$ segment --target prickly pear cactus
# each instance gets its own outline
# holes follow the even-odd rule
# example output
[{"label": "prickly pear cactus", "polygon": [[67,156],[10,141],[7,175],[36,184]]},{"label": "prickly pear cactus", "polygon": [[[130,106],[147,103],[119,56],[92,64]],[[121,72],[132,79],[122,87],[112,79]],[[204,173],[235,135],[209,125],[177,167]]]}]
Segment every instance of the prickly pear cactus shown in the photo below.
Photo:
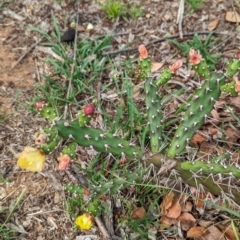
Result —
[{"label": "prickly pear cactus", "polygon": [[238,58],[236,58],[232,60],[228,65],[226,69],[226,73],[225,73],[228,78],[232,78],[240,69],[240,59]]},{"label": "prickly pear cactus", "polygon": [[47,141],[44,143],[39,147],[45,154],[49,154],[57,147],[61,140],[61,138],[58,134],[57,129],[54,127],[50,128],[46,128],[44,129],[44,133],[45,133],[47,137]]},{"label": "prickly pear cactus", "polygon": [[207,174],[219,174],[231,176],[238,178],[240,177],[240,166],[235,166],[224,164],[220,164],[216,162],[207,163],[202,161],[186,161],[182,163],[181,167],[185,170],[190,170],[193,172],[195,172]]},{"label": "prickly pear cactus", "polygon": [[146,79],[145,84],[145,98],[146,106],[148,113],[148,123],[150,130],[150,141],[151,151],[154,153],[158,152],[160,147],[161,141],[162,131],[161,127],[162,123],[161,123],[163,115],[162,116],[161,105],[161,98],[159,94],[158,95],[158,91],[157,87],[152,78],[151,79],[150,77]]},{"label": "prickly pear cactus", "polygon": [[140,70],[141,68],[139,75],[139,76],[141,79],[142,80],[146,80],[146,78],[150,76],[151,72],[151,61],[148,55],[148,52],[145,46],[144,45],[140,45],[139,47],[140,59]]},{"label": "prickly pear cactus", "polygon": [[83,127],[84,126],[89,123],[93,115],[94,115],[95,109],[93,104],[87,104],[89,105],[85,105],[81,111],[80,111],[78,115],[79,125]]},{"label": "prickly pear cactus", "polygon": [[96,129],[88,127],[81,127],[77,121],[68,122],[63,120],[57,122],[55,126],[59,134],[62,138],[72,140],[70,141],[75,142],[79,145],[84,147],[88,147],[92,146],[95,150],[100,152],[111,153],[115,155],[122,155],[127,157],[131,159],[141,158],[142,154],[140,148],[130,143],[126,140],[122,139],[111,134],[103,131],[99,129]]},{"label": "prickly pear cactus", "polygon": [[232,81],[232,82],[224,84],[225,85],[221,86],[221,91],[225,92],[226,93],[231,95],[232,96],[236,96],[238,95],[238,91],[237,93],[235,89],[236,82],[234,81]]},{"label": "prickly pear cactus", "polygon": [[179,61],[176,61],[173,65],[168,68],[170,69],[167,69],[163,70],[163,71],[160,76],[156,81],[156,85],[159,86],[163,85],[172,79],[172,77],[176,74],[178,70],[182,65],[183,64],[181,60],[177,60]]},{"label": "prickly pear cactus", "polygon": [[226,77],[222,74],[216,73],[207,80],[195,93],[189,107],[185,113],[175,133],[173,140],[171,141],[171,145],[168,151],[168,157],[173,158],[178,154],[182,153],[192,137],[196,132],[200,128],[204,122],[206,117],[212,110],[215,103],[218,99],[221,93],[220,88],[225,82]]},{"label": "prickly pear cactus", "polygon": [[[84,204],[81,204],[82,209],[81,210],[85,212],[90,213],[94,216],[98,216],[101,215],[102,209],[101,205],[101,201],[97,198],[91,199],[90,197],[89,201]],[[78,195],[81,197],[82,197],[82,195],[86,193],[86,191],[84,188],[76,185],[65,185],[65,190],[73,194]],[[90,190],[87,190],[88,191],[90,192]]]},{"label": "prickly pear cactus", "polygon": [[192,66],[192,69],[196,71],[199,75],[205,79],[211,78],[210,77],[210,72],[209,67],[206,62],[205,59],[203,59],[201,55],[197,53],[194,49],[190,49],[189,56],[189,61]]},{"label": "prickly pear cactus", "polygon": [[41,116],[43,117],[51,120],[54,121],[57,117],[58,116],[54,108],[49,106],[46,103],[42,102],[38,101],[40,102],[36,102],[36,108]]},{"label": "prickly pear cactus", "polygon": [[147,157],[144,161],[145,165],[153,164],[161,170],[162,164],[167,164],[162,168],[167,169],[166,175],[168,180],[166,185],[166,180],[163,176],[165,174],[161,174],[160,184],[165,185],[168,187],[171,186],[175,186],[177,181],[179,183],[181,182],[188,186],[192,186],[205,192],[205,193],[209,192],[215,195],[220,196],[224,198],[228,197],[228,198],[233,200],[240,205],[240,199],[238,182],[239,180],[239,166],[231,164],[225,165],[218,161],[223,159],[227,162],[228,160],[226,155],[218,156],[212,159],[208,162],[196,161],[189,161],[183,162],[182,160],[178,160],[166,159],[166,156],[161,154],[155,154]]},{"label": "prickly pear cactus", "polygon": [[139,171],[125,173],[121,174],[119,172],[119,177],[114,178],[114,179],[105,183],[94,188],[91,195],[93,199],[100,196],[101,195],[113,195],[118,193],[118,191],[119,191],[130,186],[130,185],[134,185],[137,183],[135,182],[143,181],[143,177],[146,172],[146,169],[142,169],[144,168],[137,170]]},{"label": "prickly pear cactus", "polygon": [[70,192],[74,194],[78,194],[80,195],[84,194],[85,191],[84,188],[76,185],[65,185],[64,188],[65,186],[65,191],[66,189],[69,193]]},{"label": "prickly pear cactus", "polygon": [[66,154],[72,159],[74,159],[76,156],[77,143],[75,142],[71,142],[73,143],[70,143],[64,146],[63,150],[62,151],[63,156],[65,154]]}]

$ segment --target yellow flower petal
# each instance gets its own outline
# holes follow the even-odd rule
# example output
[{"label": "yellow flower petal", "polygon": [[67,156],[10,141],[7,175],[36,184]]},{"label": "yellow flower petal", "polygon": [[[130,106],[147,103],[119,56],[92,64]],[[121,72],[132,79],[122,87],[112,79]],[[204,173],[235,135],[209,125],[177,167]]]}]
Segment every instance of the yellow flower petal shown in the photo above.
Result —
[{"label": "yellow flower petal", "polygon": [[34,172],[41,171],[42,171],[44,165],[45,159],[46,158],[44,153],[40,150],[32,147],[26,146],[28,147],[25,147],[23,152],[20,154],[18,159],[17,164],[21,169],[23,169]]},{"label": "yellow flower petal", "polygon": [[92,227],[93,223],[93,216],[90,214],[86,213],[80,216],[75,220],[75,224],[81,229],[84,230],[88,230]]}]

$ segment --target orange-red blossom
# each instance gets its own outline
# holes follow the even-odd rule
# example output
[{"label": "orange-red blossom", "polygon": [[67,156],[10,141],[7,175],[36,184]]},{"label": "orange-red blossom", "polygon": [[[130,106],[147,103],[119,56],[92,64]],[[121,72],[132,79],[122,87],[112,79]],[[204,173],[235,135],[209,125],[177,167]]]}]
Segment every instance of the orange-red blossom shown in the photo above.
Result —
[{"label": "orange-red blossom", "polygon": [[148,52],[145,46],[146,45],[141,44],[138,49],[140,54],[140,57],[139,55],[140,60],[143,59],[147,58],[148,56]]},{"label": "orange-red blossom", "polygon": [[189,60],[192,65],[196,65],[200,63],[202,59],[202,56],[195,51],[194,49],[190,49],[189,56]]},{"label": "orange-red blossom", "polygon": [[66,154],[62,155],[61,155],[58,160],[59,160],[59,165],[58,167],[60,171],[66,170],[70,164],[71,160],[69,156]]},{"label": "orange-red blossom", "polygon": [[183,63],[182,60],[177,60],[173,65],[169,67],[169,68],[172,73],[176,74],[177,70],[182,67]]}]

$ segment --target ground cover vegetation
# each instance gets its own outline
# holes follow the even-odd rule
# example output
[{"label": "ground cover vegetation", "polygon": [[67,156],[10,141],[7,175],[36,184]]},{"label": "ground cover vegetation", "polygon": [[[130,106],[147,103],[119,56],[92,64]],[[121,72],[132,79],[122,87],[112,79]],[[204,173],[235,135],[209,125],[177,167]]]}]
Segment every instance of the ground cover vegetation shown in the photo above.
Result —
[{"label": "ground cover vegetation", "polygon": [[[50,47],[59,58],[47,58],[52,71],[44,76],[44,82],[38,83],[27,110],[42,119],[44,126],[35,135],[35,141],[31,146],[27,146],[18,156],[17,166],[24,170],[39,173],[44,170],[46,158],[53,155],[57,156],[58,171],[66,171],[73,166],[78,180],[78,184],[65,184],[66,200],[66,210],[74,220],[76,230],[86,234],[92,228],[99,217],[109,215],[120,230],[115,232],[123,239],[154,239],[157,230],[158,237],[163,237],[166,232],[171,236],[181,232],[185,238],[208,239],[213,233],[222,235],[225,239],[239,239],[239,180],[240,176],[239,151],[237,146],[229,147],[225,137],[219,131],[231,123],[225,122],[217,129],[211,114],[223,94],[232,97],[238,97],[240,86],[236,77],[239,73],[240,65],[240,54],[236,54],[219,69],[220,53],[212,53],[215,41],[213,33],[209,33],[203,40],[197,33],[191,39],[183,42],[165,39],[174,47],[178,48],[179,56],[185,56],[187,63],[180,58],[170,65],[163,67],[159,65],[160,73],[156,78],[156,64],[149,54],[149,48],[142,44],[138,45],[136,58],[127,58],[116,65],[110,54],[103,54],[112,48],[112,35],[97,37],[90,40],[86,38],[77,41],[75,36],[69,40],[63,41],[57,18],[52,14],[51,19],[54,30],[51,34],[39,28],[29,27],[30,31],[39,33],[44,39],[41,45]],[[133,18],[120,1],[110,1],[105,5],[100,5],[107,17],[114,21],[116,17]],[[197,220],[207,209],[220,209],[229,217],[226,221],[222,220],[217,224],[202,225]],[[176,84],[175,77],[182,78],[181,70],[188,70],[196,84],[190,92],[180,84]],[[0,230],[4,239],[11,239],[14,234],[5,225],[22,199],[24,191],[1,225]],[[240,121],[237,112],[225,104],[221,108],[232,116],[232,123],[238,129]],[[203,152],[200,144],[207,142],[216,150],[209,153]],[[87,150],[90,156],[82,165],[78,162],[83,150]],[[192,11],[202,6],[202,2],[187,1]],[[113,211],[109,206],[110,198],[119,203]],[[0,125],[4,124],[8,117],[0,113]],[[112,91],[114,100],[107,97]],[[135,11],[134,16],[139,17],[140,11]]]}]

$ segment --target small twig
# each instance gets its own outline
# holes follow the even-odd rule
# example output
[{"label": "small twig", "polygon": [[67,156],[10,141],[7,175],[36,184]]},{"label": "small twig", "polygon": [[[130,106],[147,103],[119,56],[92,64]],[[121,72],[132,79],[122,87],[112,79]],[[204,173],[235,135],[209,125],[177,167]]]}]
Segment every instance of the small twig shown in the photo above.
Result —
[{"label": "small twig", "polygon": [[[127,48],[114,51],[112,51],[106,52],[102,54],[104,56],[109,55],[113,55],[118,54],[124,52],[134,52],[138,51],[138,47],[135,47],[131,48]],[[149,42],[145,44],[146,47],[157,43],[167,41],[165,40],[178,38],[181,36],[178,34],[175,35],[169,36],[157,39]],[[203,31],[199,32],[192,32],[184,34],[183,33],[183,37],[195,36],[193,35],[195,34],[204,35],[211,34],[209,33],[225,35],[228,33],[221,32]]]},{"label": "small twig", "polygon": [[[77,12],[76,22],[75,31],[74,47],[73,62],[74,64],[76,61],[76,54],[77,44],[78,28],[79,14],[80,10],[79,12],[79,6],[80,4],[78,0],[77,3],[77,7],[78,5]],[[75,65],[73,64],[71,71],[71,76],[68,82],[68,86],[66,98],[68,99],[69,98],[72,86],[72,79],[73,73],[75,69],[74,70]],[[64,108],[63,119],[66,119],[68,110],[68,104],[69,103],[65,104]]]},{"label": "small twig", "polygon": [[111,238],[102,222],[100,218],[99,217],[95,217],[95,221],[98,227],[102,234],[102,239],[107,240],[111,240]]},{"label": "small twig", "polygon": [[114,235],[114,230],[113,225],[114,227],[113,220],[113,214],[108,214],[113,212],[113,205],[111,199],[107,200],[105,201],[107,202],[105,202],[108,209],[107,214],[103,214],[103,220],[105,224],[106,228],[108,231],[111,237],[112,236]]},{"label": "small twig", "polygon": [[54,52],[51,47],[46,47],[38,46],[37,45],[36,50],[38,50],[45,53],[50,55],[54,58],[61,62],[62,63],[64,63],[64,59]]},{"label": "small twig", "polygon": [[99,35],[98,34],[97,38],[106,38],[104,37],[111,35],[109,36],[115,37],[129,34],[131,32],[129,31],[125,31],[127,32],[114,33],[110,33]]},{"label": "small twig", "polygon": [[177,19],[178,27],[179,31],[180,39],[183,39],[182,23],[183,19],[184,7],[184,0],[180,0],[179,8],[178,13]]},{"label": "small twig", "polygon": [[41,78],[38,67],[36,57],[36,53],[34,57],[36,71],[37,75],[38,82],[41,82]]},{"label": "small twig", "polygon": [[26,57],[30,51],[31,51],[40,43],[46,38],[44,37],[43,36],[40,40],[33,44],[31,46],[17,61],[10,69],[8,73],[9,75],[11,71],[12,72],[13,69],[20,63],[22,59]]}]

